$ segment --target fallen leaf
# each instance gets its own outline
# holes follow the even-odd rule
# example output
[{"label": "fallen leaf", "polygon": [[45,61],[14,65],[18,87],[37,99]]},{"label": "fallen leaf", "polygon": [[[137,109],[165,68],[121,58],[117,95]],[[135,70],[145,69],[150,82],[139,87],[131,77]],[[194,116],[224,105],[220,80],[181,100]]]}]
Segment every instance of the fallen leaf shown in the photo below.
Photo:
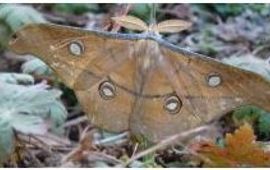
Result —
[{"label": "fallen leaf", "polygon": [[213,142],[201,142],[199,146],[196,150],[198,153],[208,158],[211,162],[211,164],[206,162],[206,166],[227,167],[265,167],[270,166],[270,152],[265,152],[256,141],[256,137],[251,126],[246,123],[237,130],[236,130],[234,134],[227,134],[225,138],[225,146],[223,147],[218,146]]}]

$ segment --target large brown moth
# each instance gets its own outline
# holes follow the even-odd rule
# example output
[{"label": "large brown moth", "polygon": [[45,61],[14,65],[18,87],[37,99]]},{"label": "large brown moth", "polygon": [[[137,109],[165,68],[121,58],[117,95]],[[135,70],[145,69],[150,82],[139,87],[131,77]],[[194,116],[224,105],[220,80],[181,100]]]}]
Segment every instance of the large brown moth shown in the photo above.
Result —
[{"label": "large brown moth", "polygon": [[32,24],[24,27],[15,34],[10,42],[10,48],[21,55],[29,53],[37,56],[44,61],[53,69],[66,85],[74,90],[79,101],[92,123],[100,127],[113,132],[121,132],[129,129],[132,135],[141,135],[150,141],[157,142],[169,136],[211,121],[239,106],[250,104],[258,106],[270,111],[270,83],[257,74],[224,64],[211,58],[191,52],[187,50],[171,44],[162,39],[158,32],[172,32],[181,31],[190,25],[186,22],[177,20],[164,21],[159,24],[148,27],[144,22],[136,18],[128,16],[115,18],[117,22],[128,28],[145,31],[140,34],[125,34],[95,31],[89,31],[70,27],[45,24]]}]

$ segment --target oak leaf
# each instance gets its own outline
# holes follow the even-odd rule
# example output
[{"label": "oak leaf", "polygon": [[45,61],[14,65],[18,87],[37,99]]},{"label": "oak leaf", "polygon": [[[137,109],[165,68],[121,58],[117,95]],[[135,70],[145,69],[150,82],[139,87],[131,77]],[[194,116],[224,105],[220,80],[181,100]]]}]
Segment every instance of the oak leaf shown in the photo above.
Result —
[{"label": "oak leaf", "polygon": [[236,130],[234,134],[227,134],[225,138],[225,146],[221,147],[212,142],[201,142],[198,148],[196,149],[199,154],[208,158],[211,162],[206,162],[206,166],[225,167],[265,167],[270,166],[270,152],[265,152],[256,141],[256,137],[251,126],[246,123],[237,130]]}]

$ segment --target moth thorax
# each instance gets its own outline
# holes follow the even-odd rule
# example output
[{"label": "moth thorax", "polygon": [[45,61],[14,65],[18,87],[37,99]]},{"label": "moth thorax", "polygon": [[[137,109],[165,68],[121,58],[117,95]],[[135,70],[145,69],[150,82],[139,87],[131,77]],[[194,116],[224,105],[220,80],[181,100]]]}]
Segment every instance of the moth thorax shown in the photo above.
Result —
[{"label": "moth thorax", "polygon": [[160,36],[159,31],[158,33],[157,29],[158,31],[157,26],[156,24],[150,24],[147,31],[148,34],[156,36]]},{"label": "moth thorax", "polygon": [[143,58],[143,69],[147,69],[151,67],[149,66],[151,66],[153,62],[151,58],[152,57],[146,56],[148,57]]},{"label": "moth thorax", "polygon": [[147,54],[144,59],[144,67],[147,68],[152,67],[158,64],[156,63],[159,62],[159,58],[160,54],[159,48],[157,43],[153,41],[148,41],[147,45],[148,45],[146,53]]}]

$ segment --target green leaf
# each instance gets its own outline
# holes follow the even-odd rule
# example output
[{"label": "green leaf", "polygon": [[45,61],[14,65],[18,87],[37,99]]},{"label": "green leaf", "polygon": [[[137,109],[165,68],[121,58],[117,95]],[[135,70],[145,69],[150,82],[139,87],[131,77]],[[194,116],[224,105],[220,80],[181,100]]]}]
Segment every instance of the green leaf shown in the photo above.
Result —
[{"label": "green leaf", "polygon": [[149,22],[150,20],[149,15],[150,17],[151,9],[151,4],[134,4],[131,11],[130,10],[130,14],[137,17],[143,19],[141,20]]},{"label": "green leaf", "polygon": [[[16,85],[3,83],[0,83],[0,88],[2,92],[0,95],[0,114],[4,113],[8,115],[18,115],[16,116],[12,116],[11,123],[12,121],[16,122],[16,119],[24,118],[24,117],[34,120],[32,116],[36,117],[38,123],[40,118],[45,119],[51,119],[54,125],[54,126],[58,126],[62,124],[66,117],[67,113],[64,106],[59,100],[61,93],[61,91],[55,89],[47,90],[48,86],[44,84],[33,85],[29,86]],[[21,122],[18,123],[22,124]],[[9,117],[11,116],[6,116]]]},{"label": "green leaf", "polygon": [[98,4],[57,4],[53,6],[53,10],[59,12],[65,13],[72,14],[80,15],[85,13],[88,12],[95,12],[99,10],[99,8]]},{"label": "green leaf", "polygon": [[14,33],[16,31],[23,26],[27,24],[34,23],[42,23],[46,22],[46,21],[40,13],[32,7],[31,6],[21,5],[6,4],[2,4],[1,6],[0,4],[0,20],[4,21],[11,29]]},{"label": "green leaf", "polygon": [[34,78],[30,75],[26,74],[12,73],[0,73],[0,82],[3,82],[11,84],[33,84],[34,82]]},{"label": "green leaf", "polygon": [[269,113],[263,112],[265,113],[262,113],[258,120],[259,135],[263,137],[264,138],[269,138],[270,136],[270,113]]},{"label": "green leaf", "polygon": [[41,60],[37,58],[33,58],[35,59],[32,59],[28,61],[27,61],[23,64],[21,68],[23,73],[29,74],[42,75],[50,75],[52,74],[52,70]]},{"label": "green leaf", "polygon": [[10,84],[0,81],[0,127],[1,131],[0,136],[0,150],[2,155],[0,155],[0,161],[2,160],[1,158],[9,155],[12,149],[9,149],[12,144],[13,136],[12,129],[19,131],[26,134],[43,134],[50,130],[54,132],[59,132],[61,129],[63,132],[62,126],[67,116],[67,112],[63,104],[59,100],[61,93],[61,91],[54,89],[48,89],[48,85],[41,83],[41,84],[25,86],[21,85],[14,84]]},{"label": "green leaf", "polygon": [[9,122],[1,117],[0,118],[0,163],[1,163],[7,159],[7,155],[11,153],[13,149],[13,140],[14,138],[12,128]]},{"label": "green leaf", "polygon": [[239,124],[237,125],[244,123],[242,122],[247,122],[251,124],[254,124],[258,119],[260,116],[262,112],[263,111],[258,108],[254,106],[250,105],[246,106],[243,106],[236,109],[233,113],[233,120],[234,120],[236,124]]},{"label": "green leaf", "polygon": [[259,137],[263,139],[263,140],[268,139],[270,138],[270,113],[266,112],[266,111],[255,106],[249,105],[247,106],[243,106],[238,108],[234,111],[232,116],[233,116],[234,123],[237,125],[241,125],[245,122],[247,122],[252,125],[257,133],[258,133]]},{"label": "green leaf", "polygon": [[19,29],[23,26],[27,24],[34,23],[42,23],[46,22],[46,21],[42,15],[36,10],[33,7],[24,5],[12,4],[0,4],[0,49],[6,47],[8,43],[8,41],[13,32],[17,31]]},{"label": "green leaf", "polygon": [[7,44],[8,46],[9,36],[11,33],[11,32],[7,25],[4,23],[0,21],[0,50],[3,50],[5,46],[6,48]]}]

